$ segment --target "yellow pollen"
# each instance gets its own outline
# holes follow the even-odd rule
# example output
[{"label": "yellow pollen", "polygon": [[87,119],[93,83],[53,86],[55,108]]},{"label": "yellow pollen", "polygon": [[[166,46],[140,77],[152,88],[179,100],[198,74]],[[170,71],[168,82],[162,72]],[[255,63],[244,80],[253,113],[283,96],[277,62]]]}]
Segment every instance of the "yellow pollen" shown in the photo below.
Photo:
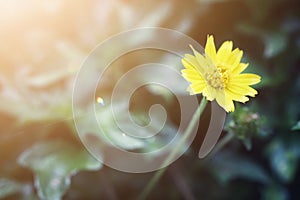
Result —
[{"label": "yellow pollen", "polygon": [[228,82],[228,74],[227,70],[222,67],[217,67],[213,72],[205,74],[205,78],[208,84],[212,87],[218,89],[224,89],[226,86]]}]

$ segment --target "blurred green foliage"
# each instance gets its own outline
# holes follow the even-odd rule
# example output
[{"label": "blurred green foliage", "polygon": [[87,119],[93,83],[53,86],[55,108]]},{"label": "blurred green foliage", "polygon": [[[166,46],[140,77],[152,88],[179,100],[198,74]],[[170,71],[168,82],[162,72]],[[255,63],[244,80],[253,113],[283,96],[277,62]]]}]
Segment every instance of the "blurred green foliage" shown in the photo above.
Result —
[{"label": "blurred green foliage", "polygon": [[[6,38],[0,48],[0,191],[0,199],[135,199],[145,186],[153,174],[126,174],[104,167],[87,153],[77,137],[73,122],[71,99],[73,81],[83,59],[94,46],[111,35],[130,28],[156,26],[174,29],[185,33],[204,45],[207,34],[213,34],[218,44],[228,39],[233,40],[235,45],[245,51],[245,60],[251,64],[248,70],[262,75],[262,83],[257,86],[260,95],[245,105],[238,105],[236,112],[229,115],[224,134],[230,133],[236,135],[234,139],[204,165],[197,157],[197,151],[202,142],[199,136],[187,154],[173,164],[171,172],[166,174],[158,184],[148,199],[256,199],[275,200],[300,199],[300,193],[298,189],[300,183],[299,162],[300,154],[300,70],[300,8],[297,0],[219,0],[157,1],[117,0],[113,1],[95,0],[73,2],[69,0],[59,2],[47,0],[42,3],[31,4],[37,10],[31,11],[29,7],[13,7],[14,18],[5,13],[0,15],[4,29],[0,33],[1,38]],[[141,142],[132,138],[124,138],[117,134],[111,124],[111,113],[104,108],[97,110],[97,115],[107,119],[104,123],[110,137],[120,146],[132,151],[159,146],[170,140],[175,132],[178,119],[177,103],[172,95],[161,88],[149,87],[142,90],[141,95],[137,95],[131,108],[133,115],[139,123],[147,122],[146,110],[153,102],[165,104],[171,117],[164,132],[166,136],[156,141]],[[170,59],[169,55],[150,56],[144,55],[126,58],[115,63],[103,90],[98,92],[101,96],[110,95],[110,89],[118,78],[133,65],[142,61],[155,59],[178,67],[178,60]],[[87,121],[87,126],[92,135],[104,139]],[[208,109],[201,123],[205,127],[206,119],[209,114]],[[199,134],[205,133],[205,130],[199,130]],[[122,158],[122,162],[126,162],[126,158]],[[82,108],[87,109],[90,105]]]}]

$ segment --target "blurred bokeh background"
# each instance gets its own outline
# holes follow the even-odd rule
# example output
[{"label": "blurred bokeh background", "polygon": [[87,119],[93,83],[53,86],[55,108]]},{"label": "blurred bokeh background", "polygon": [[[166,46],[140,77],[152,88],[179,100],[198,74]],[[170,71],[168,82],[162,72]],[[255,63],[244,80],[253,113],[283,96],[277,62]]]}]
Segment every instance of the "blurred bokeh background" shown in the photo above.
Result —
[{"label": "blurred bokeh background", "polygon": [[[257,87],[260,95],[245,105],[236,104],[237,110],[229,115],[222,137],[231,134],[235,136],[226,146],[207,161],[200,160],[197,156],[210,116],[209,108],[205,111],[197,137],[187,153],[171,165],[149,195],[148,199],[232,199],[254,199],[277,200],[300,199],[300,172],[299,168],[300,148],[300,8],[298,0],[165,0],[161,1],[155,0],[76,0],[12,0],[8,1],[0,0],[0,192],[0,199],[136,199],[150,180],[154,173],[130,174],[117,171],[104,166],[86,152],[75,131],[72,116],[72,98],[73,82],[83,60],[97,44],[116,33],[138,27],[160,27],[173,29],[184,33],[204,45],[208,34],[213,34],[218,47],[224,40],[233,40],[235,46],[245,51],[244,61],[250,63],[249,70],[262,76],[262,81]],[[143,88],[135,94],[132,111],[138,121],[143,122],[147,121],[143,115],[153,103],[163,104],[168,111],[169,121],[165,139],[160,137],[157,144],[148,145],[129,138],[126,142],[110,129],[111,112],[99,111],[106,119],[106,127],[114,142],[123,148],[134,151],[159,145],[171,137],[178,123],[178,103],[172,94],[160,88]],[[180,67],[178,61],[156,52],[148,53],[138,52],[117,61],[101,91],[101,98],[110,94],[113,84],[123,72],[137,64],[152,61],[172,63]],[[122,158],[122,162],[126,162],[126,158]],[[143,42],[143,36],[139,39]]]}]

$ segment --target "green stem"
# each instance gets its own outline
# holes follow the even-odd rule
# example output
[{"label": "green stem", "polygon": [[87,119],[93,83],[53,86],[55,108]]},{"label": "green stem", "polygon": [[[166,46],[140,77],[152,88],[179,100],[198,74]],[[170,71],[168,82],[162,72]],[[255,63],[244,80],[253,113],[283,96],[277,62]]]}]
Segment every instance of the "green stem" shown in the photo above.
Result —
[{"label": "green stem", "polygon": [[208,156],[201,162],[200,166],[205,166],[207,163],[209,161],[222,149],[233,139],[235,135],[231,132],[228,132],[216,145]]},{"label": "green stem", "polygon": [[214,157],[216,153],[229,143],[234,137],[234,134],[232,132],[228,132],[217,144],[214,148],[212,152],[210,153],[209,157]]},{"label": "green stem", "polygon": [[[207,103],[206,99],[203,97],[199,106],[195,112],[187,128],[178,144],[174,149],[175,150],[171,152],[164,162],[162,166],[166,166],[172,161],[179,151],[181,151],[182,147],[186,141],[190,136],[193,131],[195,124],[198,122],[201,115]],[[166,171],[167,167],[164,167],[157,171],[154,176],[150,181],[144,190],[141,194],[138,199],[141,200],[145,200],[149,194],[152,190],[155,185],[159,180],[164,173]]]}]

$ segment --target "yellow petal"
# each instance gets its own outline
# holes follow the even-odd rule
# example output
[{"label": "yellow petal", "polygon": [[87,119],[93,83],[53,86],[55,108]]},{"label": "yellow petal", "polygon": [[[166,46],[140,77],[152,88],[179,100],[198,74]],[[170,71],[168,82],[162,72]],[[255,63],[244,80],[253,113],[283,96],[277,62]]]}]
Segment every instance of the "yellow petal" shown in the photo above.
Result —
[{"label": "yellow petal", "polygon": [[233,51],[232,52],[228,58],[227,62],[226,60],[228,66],[233,69],[237,67],[238,67],[239,64],[243,55],[243,51],[242,51],[237,48]]},{"label": "yellow petal", "polygon": [[206,100],[213,101],[215,99],[216,95],[216,89],[211,87],[212,86],[207,85],[204,89],[202,93],[203,93],[203,97],[204,96],[208,99]]},{"label": "yellow petal", "polygon": [[190,86],[187,88],[187,92],[188,91],[190,95],[192,95],[196,94]]},{"label": "yellow petal", "polygon": [[234,112],[235,109],[234,104],[232,99],[228,98],[226,98],[226,102],[225,111],[230,112]]},{"label": "yellow petal", "polygon": [[183,65],[186,65],[183,63],[187,63],[191,66],[190,67],[196,68],[200,73],[204,73],[204,68],[202,67],[206,64],[204,63],[199,63],[196,58],[195,56],[188,54],[186,54],[184,58],[182,60]]},{"label": "yellow petal", "polygon": [[200,78],[202,79],[201,75],[199,75],[201,74],[197,72],[196,69],[192,69],[188,68],[190,69],[185,69],[181,70],[182,76],[185,76],[183,77],[189,80],[187,81],[196,81]]},{"label": "yellow petal", "polygon": [[198,94],[202,93],[204,89],[206,86],[204,82],[198,81],[200,82],[195,82],[190,85],[189,88],[191,88],[193,90],[194,94]]},{"label": "yellow petal", "polygon": [[250,64],[246,63],[241,63],[237,65],[236,68],[235,67],[232,71],[233,74],[239,74],[245,70],[248,66]]},{"label": "yellow petal", "polygon": [[219,105],[225,109],[226,105],[226,99],[224,90],[220,91],[216,94],[216,100]]},{"label": "yellow petal", "polygon": [[227,88],[232,91],[233,91],[237,94],[245,96],[249,96],[254,97],[257,93],[257,91],[249,86],[247,85],[239,85],[230,83],[230,84],[227,85]]},{"label": "yellow petal", "polygon": [[227,112],[231,112],[234,111],[234,106],[233,101],[230,96],[226,94],[224,90],[217,92],[216,96],[216,100],[219,105]]},{"label": "yellow petal", "polygon": [[240,74],[236,76],[231,79],[231,82],[238,85],[253,85],[259,83],[261,81],[261,77],[255,74],[245,73],[247,74]]},{"label": "yellow petal", "polygon": [[214,62],[212,63],[216,63],[216,50],[214,42],[214,39],[212,35],[210,37],[208,34],[207,39],[205,47],[205,51],[206,57],[211,59]]},{"label": "yellow petal", "polygon": [[195,83],[200,84],[198,83],[205,84],[205,81],[201,74],[196,72],[196,74],[194,69],[194,71],[190,69],[184,69],[182,70],[181,71],[182,75],[185,79],[191,83]]},{"label": "yellow petal", "polygon": [[202,92],[206,85],[206,83],[200,72],[196,71],[198,70],[189,64],[190,63],[185,63],[188,68],[181,70],[182,75],[187,81],[191,83],[191,84],[188,89],[188,90],[190,93],[191,94],[197,94]]},{"label": "yellow petal", "polygon": [[217,52],[217,65],[224,65],[228,59],[230,57],[233,45],[232,41],[225,41],[221,46]]},{"label": "yellow petal", "polygon": [[199,67],[201,67],[203,72],[204,74],[204,72],[208,67],[210,65],[207,59],[204,59],[206,58],[202,56],[199,52],[194,49],[192,45],[190,45],[190,47],[192,50],[195,56],[195,58],[198,63]]},{"label": "yellow petal", "polygon": [[229,88],[227,88],[226,91],[226,95],[228,95],[232,100],[244,103],[248,101],[249,99],[249,98],[243,95],[240,95],[236,93]]},{"label": "yellow petal", "polygon": [[181,61],[183,65],[186,69],[196,69],[192,63],[193,62],[188,61],[186,58],[182,58],[184,59],[181,59]]}]

